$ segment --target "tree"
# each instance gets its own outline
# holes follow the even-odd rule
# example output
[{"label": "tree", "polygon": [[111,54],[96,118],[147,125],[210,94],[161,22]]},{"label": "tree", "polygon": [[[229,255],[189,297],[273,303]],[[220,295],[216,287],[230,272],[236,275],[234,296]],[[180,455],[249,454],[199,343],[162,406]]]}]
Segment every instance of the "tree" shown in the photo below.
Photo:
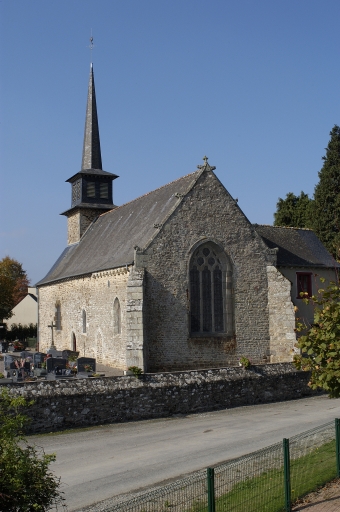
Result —
[{"label": "tree", "polygon": [[324,162],[323,166],[319,173],[319,183],[315,186],[314,199],[312,207],[311,226],[331,254],[337,259],[340,254],[340,128],[336,124],[330,132],[330,140],[326,150],[326,154],[323,158]]},{"label": "tree", "polygon": [[304,228],[309,227],[310,223],[309,216],[310,218],[310,208],[312,201],[302,190],[299,197],[290,192],[287,194],[285,199],[279,198],[277,205],[277,209],[274,215],[274,226],[284,226]]},{"label": "tree", "polygon": [[295,356],[294,361],[296,368],[311,371],[311,377],[308,385],[313,389],[321,388],[325,390],[329,393],[329,397],[334,398],[340,397],[340,288],[339,284],[332,283],[325,289],[320,289],[317,296],[307,297],[308,293],[303,300],[307,304],[311,302],[315,306],[314,313],[314,323],[309,328],[301,323],[297,324],[297,331],[303,331],[307,329],[307,333],[299,338],[297,345],[301,350],[301,355]]},{"label": "tree", "polygon": [[0,393],[0,509],[9,512],[42,512],[50,510],[51,505],[58,509],[58,505],[64,506],[62,494],[60,490],[60,480],[49,469],[50,463],[55,460],[55,455],[46,455],[43,450],[39,450],[34,446],[28,444],[23,432],[28,420],[26,416],[22,414],[21,410],[30,405],[24,397],[12,397],[7,388],[3,388]]},{"label": "tree", "polygon": [[11,311],[26,295],[29,282],[26,272],[22,269],[22,264],[6,255],[0,262],[0,287],[1,291],[0,298],[0,319],[9,319],[12,315]]}]

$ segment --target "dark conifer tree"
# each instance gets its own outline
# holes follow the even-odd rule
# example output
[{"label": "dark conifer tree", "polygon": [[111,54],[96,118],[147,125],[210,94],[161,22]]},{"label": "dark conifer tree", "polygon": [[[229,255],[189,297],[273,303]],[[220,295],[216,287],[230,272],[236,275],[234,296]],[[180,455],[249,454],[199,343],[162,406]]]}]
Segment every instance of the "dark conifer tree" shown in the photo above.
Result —
[{"label": "dark conifer tree", "polygon": [[326,150],[326,154],[323,158],[324,162],[323,166],[319,173],[319,182],[315,187],[313,204],[311,209],[312,213],[311,218],[311,226],[317,235],[329,251],[338,260],[340,256],[340,128],[336,124],[330,132],[330,140]]},{"label": "dark conifer tree", "polygon": [[301,191],[300,196],[295,195],[291,192],[288,193],[285,199],[279,198],[277,205],[277,209],[274,215],[274,226],[281,226],[305,228],[309,226],[310,206],[312,202],[308,195]]}]

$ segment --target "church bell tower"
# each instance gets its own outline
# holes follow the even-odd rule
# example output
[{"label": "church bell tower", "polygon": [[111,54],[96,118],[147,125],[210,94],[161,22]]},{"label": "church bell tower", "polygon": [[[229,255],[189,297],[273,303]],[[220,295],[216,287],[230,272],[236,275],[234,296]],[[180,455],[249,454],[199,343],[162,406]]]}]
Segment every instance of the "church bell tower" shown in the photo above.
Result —
[{"label": "church bell tower", "polygon": [[81,170],[66,181],[70,183],[72,188],[71,203],[71,208],[60,214],[68,217],[68,245],[78,243],[89,226],[98,215],[115,208],[112,199],[112,181],[118,177],[117,175],[107,172],[102,169],[102,164],[99,131],[94,80],[93,67],[91,62],[87,102],[82,162]]}]

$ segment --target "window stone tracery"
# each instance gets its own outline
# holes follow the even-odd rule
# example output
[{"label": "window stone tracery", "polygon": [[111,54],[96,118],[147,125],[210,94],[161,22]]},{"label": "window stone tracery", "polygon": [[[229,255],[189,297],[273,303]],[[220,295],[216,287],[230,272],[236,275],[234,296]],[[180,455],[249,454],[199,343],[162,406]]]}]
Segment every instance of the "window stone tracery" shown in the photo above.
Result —
[{"label": "window stone tracery", "polygon": [[210,335],[226,333],[233,334],[233,329],[232,325],[233,321],[231,293],[231,270],[227,260],[226,256],[220,248],[212,243],[205,243],[195,249],[191,258],[189,270],[190,280],[190,309],[189,328],[192,336],[205,334]]}]

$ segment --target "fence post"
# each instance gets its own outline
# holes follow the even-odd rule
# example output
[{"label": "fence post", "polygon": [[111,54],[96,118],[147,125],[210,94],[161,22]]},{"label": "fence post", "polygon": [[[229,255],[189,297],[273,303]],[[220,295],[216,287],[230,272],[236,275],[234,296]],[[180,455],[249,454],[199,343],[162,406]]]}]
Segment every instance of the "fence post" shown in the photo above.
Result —
[{"label": "fence post", "polygon": [[339,479],[340,475],[340,419],[336,418],[335,421],[335,426],[336,446],[336,458],[337,476]]},{"label": "fence post", "polygon": [[208,512],[215,512],[215,499],[214,478],[214,468],[207,468],[207,477],[208,497]]},{"label": "fence post", "polygon": [[291,496],[290,473],[290,464],[289,443],[289,439],[284,438],[283,441],[284,468],[284,482],[285,504],[285,510],[286,512],[290,512],[291,510]]}]

